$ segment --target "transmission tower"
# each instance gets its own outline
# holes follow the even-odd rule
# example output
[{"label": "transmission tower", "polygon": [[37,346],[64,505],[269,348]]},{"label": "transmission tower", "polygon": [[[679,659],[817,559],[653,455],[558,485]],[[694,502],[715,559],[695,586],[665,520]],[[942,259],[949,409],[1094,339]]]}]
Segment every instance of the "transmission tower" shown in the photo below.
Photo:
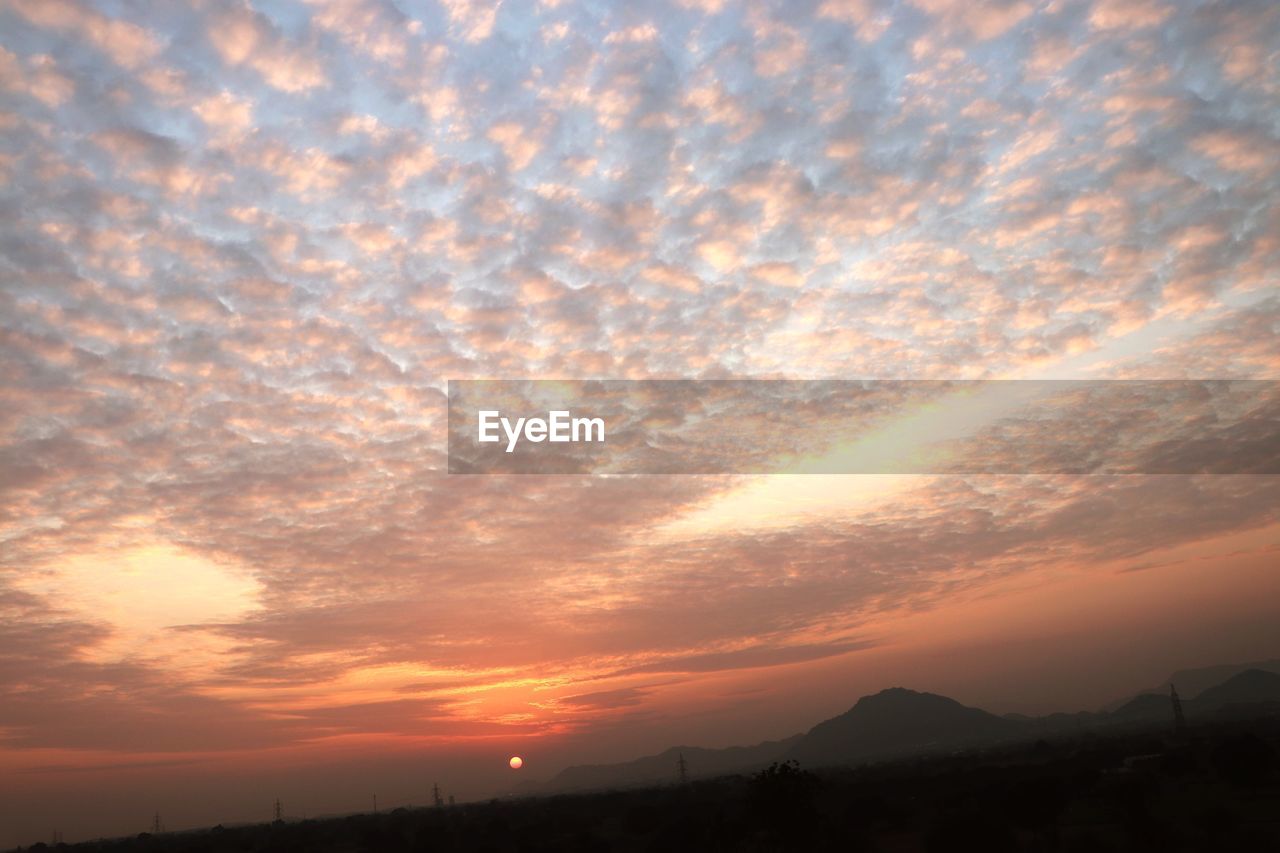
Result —
[{"label": "transmission tower", "polygon": [[281,801],[277,798],[274,804],[274,822],[282,822],[282,806]]},{"label": "transmission tower", "polygon": [[154,816],[152,824],[152,834],[159,834],[163,832],[163,826],[159,812],[157,811]]},{"label": "transmission tower", "polygon": [[677,766],[679,783],[683,785],[688,782],[688,771],[687,764],[682,752],[678,756],[678,762]]},{"label": "transmission tower", "polygon": [[434,783],[432,793],[434,806],[438,808],[443,806],[444,802],[439,788],[438,783]]},{"label": "transmission tower", "polygon": [[1174,717],[1175,733],[1180,734],[1184,731],[1185,725],[1185,720],[1181,702],[1175,687],[1171,683],[1171,692],[1170,697]]}]

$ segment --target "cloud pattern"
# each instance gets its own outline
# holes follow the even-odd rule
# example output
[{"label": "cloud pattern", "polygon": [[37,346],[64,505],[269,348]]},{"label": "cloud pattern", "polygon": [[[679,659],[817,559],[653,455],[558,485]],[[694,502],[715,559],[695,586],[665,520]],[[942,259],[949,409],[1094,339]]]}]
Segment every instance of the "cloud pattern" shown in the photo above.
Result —
[{"label": "cloud pattern", "polygon": [[[720,378],[970,378],[1017,376],[1075,363],[1100,376],[1279,378],[1280,7],[1268,2],[888,2],[535,4],[339,2],[201,2],[152,10],[71,0],[5,0],[0,6],[0,417],[0,733],[5,747],[184,752],[200,729],[205,750],[258,748],[356,733],[459,738],[574,730],[656,701],[665,687],[714,671],[785,665],[875,647],[874,615],[937,606],[951,593],[1053,561],[1111,558],[1277,521],[1274,477],[924,479],[890,504],[780,531],[735,530],[675,542],[652,531],[740,486],[738,478],[449,478],[444,452],[446,379],[497,377]],[[238,568],[260,591],[239,615],[170,627],[165,636],[198,647],[204,664],[187,670],[159,651],[111,657],[100,650],[131,624],[33,588],[73,555],[143,547],[156,539]]]}]

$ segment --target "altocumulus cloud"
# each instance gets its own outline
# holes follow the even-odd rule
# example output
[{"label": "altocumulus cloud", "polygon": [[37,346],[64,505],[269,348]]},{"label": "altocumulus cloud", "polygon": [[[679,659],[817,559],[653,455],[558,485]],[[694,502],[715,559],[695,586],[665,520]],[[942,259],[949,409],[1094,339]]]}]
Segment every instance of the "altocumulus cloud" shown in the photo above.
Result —
[{"label": "altocumulus cloud", "polygon": [[[425,3],[205,3],[138,16],[139,5],[104,12],[86,1],[0,3],[0,604],[4,609],[2,732],[12,745],[180,750],[198,728],[212,750],[344,733],[485,733],[532,724],[457,699],[461,690],[510,690],[525,670],[566,691],[568,707],[629,708],[662,693],[630,684],[583,694],[580,683],[608,675],[771,667],[874,646],[861,627],[878,611],[929,606],[951,592],[1051,560],[1102,558],[1276,521],[1271,481],[1185,477],[1155,485],[1119,480],[924,481],[902,502],[776,532],[731,531],[674,543],[646,533],[737,485],[731,479],[450,479],[444,475],[444,384],[447,377],[1004,376],[1095,354],[1106,375],[1277,377],[1275,270],[1280,268],[1278,6],[1268,2],[1000,3],[909,2],[556,4]],[[147,547],[156,539],[220,562],[258,585],[249,606],[172,628],[206,665],[103,656],[131,625],[32,580],[75,555]],[[384,693],[323,704],[361,671]],[[282,686],[310,686],[314,698],[266,709]],[[1148,341],[1148,360],[1107,349],[1124,335]]]}]

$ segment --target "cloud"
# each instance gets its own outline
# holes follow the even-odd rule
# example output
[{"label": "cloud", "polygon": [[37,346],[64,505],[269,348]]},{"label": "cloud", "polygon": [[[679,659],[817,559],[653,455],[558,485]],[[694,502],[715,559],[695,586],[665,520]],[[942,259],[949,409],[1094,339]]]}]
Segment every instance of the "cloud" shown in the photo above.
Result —
[{"label": "cloud", "polygon": [[649,692],[646,688],[631,687],[566,696],[559,699],[560,703],[577,708],[607,710],[630,707],[640,704]]},{"label": "cloud", "polygon": [[492,34],[501,3],[490,3],[477,0],[444,0],[444,5],[451,23],[451,31],[464,41],[473,43],[485,40]]},{"label": "cloud", "polygon": [[1225,169],[1265,176],[1276,156],[1280,156],[1280,148],[1275,141],[1262,134],[1250,135],[1219,131],[1204,133],[1191,142],[1193,149],[1202,154],[1213,159]]},{"label": "cloud", "polygon": [[156,35],[143,26],[101,14],[90,5],[72,0],[15,0],[7,5],[33,25],[74,36],[87,42],[108,56],[118,65],[136,71],[151,62],[162,49],[162,42]]},{"label": "cloud", "polygon": [[867,641],[838,641],[819,644],[776,647],[752,647],[722,652],[711,652],[673,657],[620,670],[619,675],[643,673],[674,672],[679,673],[712,672],[744,668],[770,667],[814,660],[847,653],[873,647],[874,643]]},{"label": "cloud", "polygon": [[1106,30],[1123,29],[1142,29],[1156,26],[1167,20],[1174,12],[1174,7],[1157,0],[1139,0],[1139,2],[1122,2],[1122,0],[1098,0],[1093,4],[1089,17],[1089,22],[1093,27]]},{"label": "cloud", "polygon": [[915,5],[938,17],[946,27],[964,29],[979,39],[986,40],[1004,35],[1032,13],[1032,4],[1016,0],[1009,2],[984,3],[977,6],[953,0],[914,0]]},{"label": "cloud", "polygon": [[250,128],[253,120],[253,104],[225,91],[216,95],[205,98],[195,106],[194,111],[216,135],[237,136]]},{"label": "cloud", "polygon": [[265,15],[245,5],[232,4],[225,6],[212,22],[207,36],[223,62],[233,67],[246,65],[258,72],[269,85],[284,92],[295,93],[321,86],[327,82],[321,61],[312,51],[287,39]]}]

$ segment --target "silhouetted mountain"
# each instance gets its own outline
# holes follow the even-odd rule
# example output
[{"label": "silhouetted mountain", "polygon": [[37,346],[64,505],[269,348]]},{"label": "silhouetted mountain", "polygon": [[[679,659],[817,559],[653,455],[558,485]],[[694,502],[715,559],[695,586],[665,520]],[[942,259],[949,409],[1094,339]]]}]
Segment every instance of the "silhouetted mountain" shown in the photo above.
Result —
[{"label": "silhouetted mountain", "polygon": [[[1182,691],[1184,712],[1189,719],[1224,713],[1237,706],[1254,706],[1270,703],[1280,703],[1280,675],[1260,668],[1239,670],[1235,667],[1225,666],[1207,668],[1199,672],[1235,672],[1221,683],[1209,687],[1190,699],[1186,698],[1188,691]],[[1097,715],[1101,724],[1142,724],[1167,721],[1172,722],[1173,714],[1167,686],[1162,692],[1147,692],[1134,697],[1110,713]]]},{"label": "silhouetted mountain", "polygon": [[1079,731],[1097,724],[1099,715],[1091,712],[1059,712],[1037,717],[1031,717],[1026,715],[1006,714],[1003,718],[1024,723],[1028,726],[1028,732],[1037,734],[1046,733]]},{"label": "silhouetted mountain", "polygon": [[[1015,714],[998,716],[939,695],[894,687],[860,699],[848,712],[814,726],[807,734],[751,746],[722,749],[675,747],[655,755],[620,764],[568,767],[541,789],[559,791],[618,788],[667,783],[677,780],[679,755],[683,754],[692,779],[753,772],[781,759],[794,759],[809,768],[887,759],[990,745],[1017,739],[1141,726],[1174,724],[1168,684],[1162,688],[1138,694],[1107,712],[1058,713],[1037,717]],[[1280,705],[1280,675],[1268,668],[1279,661],[1266,661],[1262,667],[1227,665],[1175,672],[1187,718],[1191,721],[1230,714],[1232,708],[1251,714],[1271,702]],[[1203,684],[1206,677],[1225,673],[1222,680],[1208,685],[1198,695],[1180,685]]]},{"label": "silhouetted mountain", "polygon": [[1271,703],[1280,703],[1280,675],[1260,669],[1250,669],[1233,676],[1226,681],[1199,694],[1191,704],[1197,712],[1211,712],[1225,709],[1233,705]]},{"label": "silhouetted mountain", "polygon": [[560,772],[543,787],[547,790],[560,791],[619,788],[673,782],[678,779],[678,761],[683,754],[689,778],[702,778],[756,771],[781,758],[802,736],[796,735],[786,739],[761,743],[754,746],[713,749],[683,746],[671,748],[659,754],[619,764],[571,766]]},{"label": "silhouetted mountain", "polygon": [[900,688],[891,688],[859,700],[848,712],[817,725],[790,750],[788,756],[809,767],[813,767],[988,743],[1012,737],[1026,730],[1025,724],[996,716],[985,711],[965,706],[947,697]]},{"label": "silhouetted mountain", "polygon": [[1104,720],[1117,722],[1146,721],[1157,719],[1172,719],[1172,707],[1169,692],[1161,693],[1146,693],[1136,696],[1109,714],[1104,716]]},{"label": "silhouetted mountain", "polygon": [[1180,694],[1186,697],[1195,697],[1210,688],[1221,684],[1237,674],[1253,669],[1280,674],[1280,658],[1240,664],[1223,664],[1177,671],[1159,685],[1139,691],[1134,695],[1114,701],[1103,707],[1104,712],[1114,712],[1133,700],[1137,696],[1148,694],[1157,694],[1168,697],[1170,685],[1176,686]]}]

